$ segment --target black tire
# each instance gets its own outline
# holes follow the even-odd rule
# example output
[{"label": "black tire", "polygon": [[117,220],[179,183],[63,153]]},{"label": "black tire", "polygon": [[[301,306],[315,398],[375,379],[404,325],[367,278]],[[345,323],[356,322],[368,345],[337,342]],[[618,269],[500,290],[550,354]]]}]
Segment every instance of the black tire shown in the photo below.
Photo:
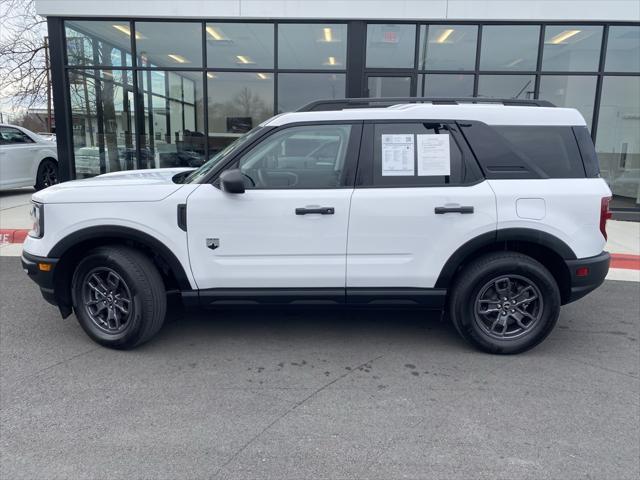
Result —
[{"label": "black tire", "polygon": [[[118,349],[130,349],[150,340],[160,329],[164,322],[166,310],[166,293],[162,279],[157,269],[150,259],[140,252],[130,247],[114,245],[99,247],[89,252],[77,266],[74,273],[71,286],[74,311],[81,326],[92,339],[103,346]],[[128,296],[128,301],[123,300]]]},{"label": "black tire", "polygon": [[38,191],[58,183],[58,166],[57,162],[51,159],[44,159],[40,164],[36,176],[36,182],[34,186],[37,191]]},{"label": "black tire", "polygon": [[[449,300],[449,314],[454,325],[463,338],[476,347],[488,353],[501,354],[514,354],[523,352],[534,347],[546,338],[555,326],[560,312],[561,300],[558,286],[553,276],[543,265],[531,257],[516,252],[497,252],[484,255],[466,266],[456,277]],[[505,292],[521,292],[511,296]],[[499,291],[507,296],[498,295]]]}]

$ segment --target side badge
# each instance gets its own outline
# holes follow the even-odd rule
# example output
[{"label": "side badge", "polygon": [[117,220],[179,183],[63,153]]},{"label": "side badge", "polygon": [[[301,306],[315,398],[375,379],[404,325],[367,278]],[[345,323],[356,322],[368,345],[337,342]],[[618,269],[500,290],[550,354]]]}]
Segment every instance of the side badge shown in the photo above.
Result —
[{"label": "side badge", "polygon": [[220,243],[218,238],[207,238],[206,241],[206,245],[208,249],[214,250],[218,248]]}]

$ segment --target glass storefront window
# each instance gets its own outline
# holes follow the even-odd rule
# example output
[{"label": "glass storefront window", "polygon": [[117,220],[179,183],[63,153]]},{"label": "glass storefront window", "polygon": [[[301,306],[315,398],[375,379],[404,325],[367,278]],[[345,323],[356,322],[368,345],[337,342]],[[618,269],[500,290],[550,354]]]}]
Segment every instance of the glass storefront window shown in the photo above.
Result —
[{"label": "glass storefront window", "polygon": [[131,51],[130,25],[128,21],[65,21],[65,32],[67,48],[67,60],[69,65],[131,66],[132,62]]},{"label": "glass storefront window", "polygon": [[272,69],[274,64],[274,24],[246,23],[207,23],[205,31],[207,54],[207,68],[228,68],[241,69],[246,68],[257,69]]},{"label": "glass storefront window", "polygon": [[169,72],[161,71],[140,71],[138,85],[142,86],[144,110],[144,131],[140,133],[141,151],[140,168],[152,168],[198,166],[205,161],[204,106],[202,72],[176,71]]},{"label": "glass storefront window", "polygon": [[346,70],[347,25],[343,24],[278,24],[278,68],[291,69]]},{"label": "glass storefront window", "polygon": [[392,97],[410,97],[411,77],[405,76],[369,76],[367,82],[368,90],[366,96],[371,98]]},{"label": "glass storefront window", "polygon": [[539,99],[547,100],[560,107],[570,107],[578,109],[585,119],[588,128],[591,128],[595,98],[596,84],[597,80],[596,76],[564,75],[543,75],[540,80],[540,84]]},{"label": "glass storefront window", "polygon": [[542,65],[542,70],[555,71],[597,71],[599,67],[599,61],[603,30],[601,26],[554,26],[548,25],[545,30]]},{"label": "glass storefront window", "polygon": [[293,111],[315,100],[338,98],[345,98],[345,74],[333,73],[283,73],[278,75],[278,113]]},{"label": "glass storefront window", "polygon": [[480,70],[506,71],[531,71],[536,69],[538,47],[540,27],[536,25],[494,25],[483,27],[481,45]]},{"label": "glass storefront window", "polygon": [[414,68],[415,59],[416,25],[386,24],[367,24],[367,31],[366,56],[366,66],[370,68]]},{"label": "glass storefront window", "polygon": [[612,207],[640,207],[640,134],[640,76],[607,76],[603,80],[600,110],[599,114],[596,144],[601,170],[601,175],[609,184],[614,196]]},{"label": "glass storefront window", "polygon": [[486,97],[508,99],[534,99],[535,76],[531,75],[479,75],[478,94],[479,97]]},{"label": "glass storefront window", "polygon": [[174,22],[135,22],[135,30],[136,48],[139,66],[156,67],[202,67],[202,23]]},{"label": "glass storefront window", "polygon": [[474,76],[466,74],[427,74],[425,75],[419,75],[418,96],[437,97],[473,97]]},{"label": "glass storefront window", "polygon": [[69,70],[69,80],[73,146],[76,175],[78,179],[110,172],[136,168],[137,164],[135,141],[135,113],[131,72],[111,70]]},{"label": "glass storefront window", "polygon": [[226,72],[207,72],[208,96],[208,131],[209,152],[210,156],[221,150],[234,140],[255,127],[260,123],[273,115],[273,103],[274,81],[272,73]]},{"label": "glass storefront window", "polygon": [[475,64],[478,26],[472,25],[422,25],[420,32],[420,45],[419,68],[430,70],[474,70]]},{"label": "glass storefront window", "polygon": [[640,26],[611,26],[609,30],[607,48],[605,62],[605,70],[609,72],[619,71],[622,72],[640,72]]}]

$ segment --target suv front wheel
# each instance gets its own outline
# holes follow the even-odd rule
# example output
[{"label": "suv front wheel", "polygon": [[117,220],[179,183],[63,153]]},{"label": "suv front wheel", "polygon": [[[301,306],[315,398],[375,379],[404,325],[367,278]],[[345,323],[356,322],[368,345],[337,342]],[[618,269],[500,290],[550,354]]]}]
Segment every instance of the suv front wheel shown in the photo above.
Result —
[{"label": "suv front wheel", "polygon": [[472,262],[459,273],[449,301],[449,312],[456,329],[467,341],[486,352],[501,354],[513,354],[525,351],[537,345],[549,334],[555,325],[559,315],[561,301],[558,286],[553,276],[542,264],[530,257],[516,252],[497,252],[485,255]]},{"label": "suv front wheel", "polygon": [[163,324],[166,310],[166,295],[163,281],[157,269],[150,259],[137,250],[123,246],[103,246],[90,251],[77,266],[72,279],[72,297],[75,314],[81,326],[90,337],[99,344],[112,348],[123,349],[133,348],[147,341],[157,333]]}]

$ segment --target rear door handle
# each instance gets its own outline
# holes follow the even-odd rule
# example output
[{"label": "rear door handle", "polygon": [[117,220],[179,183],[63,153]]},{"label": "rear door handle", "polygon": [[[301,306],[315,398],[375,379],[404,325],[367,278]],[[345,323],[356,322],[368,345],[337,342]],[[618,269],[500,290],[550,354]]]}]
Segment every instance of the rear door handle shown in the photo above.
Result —
[{"label": "rear door handle", "polygon": [[335,211],[334,207],[303,207],[301,208],[296,208],[295,211],[296,215],[316,214],[327,215],[334,215]]},{"label": "rear door handle", "polygon": [[464,214],[474,214],[474,206],[453,206],[449,207],[441,206],[434,209],[435,214],[457,213]]}]

